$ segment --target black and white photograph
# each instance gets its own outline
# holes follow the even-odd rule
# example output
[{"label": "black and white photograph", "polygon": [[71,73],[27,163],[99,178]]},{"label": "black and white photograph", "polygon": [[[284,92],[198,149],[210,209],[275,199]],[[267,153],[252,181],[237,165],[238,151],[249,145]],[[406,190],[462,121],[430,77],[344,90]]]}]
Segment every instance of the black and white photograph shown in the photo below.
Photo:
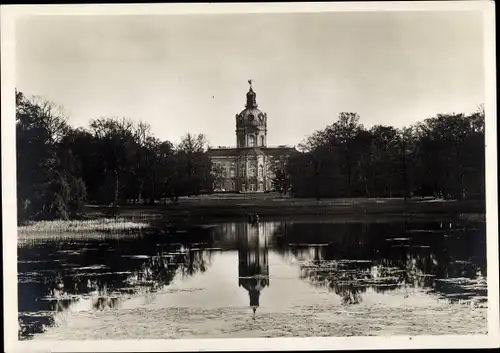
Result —
[{"label": "black and white photograph", "polygon": [[4,299],[6,351],[103,351],[308,349],[480,348],[499,347],[497,177],[494,22],[494,4],[488,1],[428,2],[201,4],[2,6],[2,180]]}]

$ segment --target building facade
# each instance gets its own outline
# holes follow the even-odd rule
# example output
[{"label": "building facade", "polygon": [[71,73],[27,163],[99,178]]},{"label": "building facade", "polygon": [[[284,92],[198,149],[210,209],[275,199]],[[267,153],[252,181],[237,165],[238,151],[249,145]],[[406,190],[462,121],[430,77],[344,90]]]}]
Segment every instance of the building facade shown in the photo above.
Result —
[{"label": "building facade", "polygon": [[208,153],[212,161],[222,173],[222,178],[215,183],[213,191],[240,192],[263,192],[272,190],[272,180],[274,176],[273,164],[278,161],[284,162],[289,154],[296,150],[292,147],[283,146],[273,147],[267,147],[267,114],[258,109],[256,95],[253,90],[251,80],[249,80],[250,88],[246,96],[246,104],[245,109],[235,116],[236,130],[236,147],[222,147],[209,149]]}]

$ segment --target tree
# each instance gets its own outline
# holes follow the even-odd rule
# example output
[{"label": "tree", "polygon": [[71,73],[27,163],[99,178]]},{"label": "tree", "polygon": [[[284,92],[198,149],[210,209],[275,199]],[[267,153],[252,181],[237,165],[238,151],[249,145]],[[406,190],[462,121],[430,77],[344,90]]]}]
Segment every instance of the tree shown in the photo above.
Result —
[{"label": "tree", "polygon": [[287,194],[290,190],[290,175],[286,165],[285,160],[278,159],[273,161],[272,165],[272,169],[274,176],[272,180],[272,186],[273,190],[278,192],[282,194]]},{"label": "tree", "polygon": [[427,119],[416,126],[417,136],[417,162],[422,188],[435,194],[442,193],[444,197],[463,198],[467,197],[467,188],[477,189],[472,185],[483,185],[484,173],[484,113],[479,110],[471,115],[459,114],[439,114],[435,117]]},{"label": "tree", "polygon": [[73,218],[81,216],[84,211],[84,207],[87,200],[87,187],[84,181],[85,177],[84,170],[85,172],[84,163],[88,163],[86,158],[87,153],[91,151],[84,148],[88,146],[88,136],[83,130],[79,129],[74,130],[70,129],[65,137],[64,136],[58,146],[59,166],[59,190],[61,190],[61,196],[58,201],[61,208],[65,208],[61,213],[66,216],[59,216],[62,218]]},{"label": "tree", "polygon": [[75,215],[81,211],[80,205],[85,198],[85,187],[76,169],[74,161],[70,153],[66,153],[65,140],[71,130],[61,109],[54,104],[39,97],[26,98],[22,93],[16,91],[16,142],[18,215],[19,219],[56,217],[67,218]]},{"label": "tree", "polygon": [[68,124],[62,110],[54,104],[36,97],[27,100],[22,93],[16,91],[17,166],[18,180],[17,190],[20,219],[39,217],[57,217],[62,218],[77,217],[81,215],[86,201],[116,205],[127,200],[146,200],[152,203],[161,198],[177,198],[183,195],[193,195],[211,191],[215,180],[220,177],[206,152],[208,143],[204,135],[187,134],[176,148],[168,141],[161,141],[152,134],[151,127],[142,121],[137,123],[125,118],[98,118],[91,121],[88,129],[82,128],[73,129]]},{"label": "tree", "polygon": [[110,202],[116,205],[123,201],[124,197],[123,192],[125,188],[120,181],[130,178],[134,165],[134,157],[136,144],[134,137],[134,125],[132,121],[125,119],[100,118],[92,121],[90,125],[91,132],[95,140],[96,145],[100,153],[101,164],[100,169],[102,171],[104,182],[101,188],[101,202]]},{"label": "tree", "polygon": [[[306,193],[317,198],[324,197],[349,196],[359,192],[360,185],[367,190],[367,167],[369,163],[369,145],[370,137],[359,122],[359,115],[355,113],[344,112],[339,115],[338,121],[328,126],[323,130],[317,131],[300,144],[299,148],[304,154],[303,158],[296,158],[297,163],[300,159],[303,163],[299,168],[308,179],[308,183],[313,183]],[[296,192],[302,193],[293,185],[303,178],[298,173],[290,172],[292,176],[292,189]]]},{"label": "tree", "polygon": [[176,197],[183,195],[189,196],[199,194],[203,191],[211,190],[213,187],[214,177],[212,164],[208,155],[206,152],[207,144],[206,138],[202,134],[194,135],[187,133],[177,148],[175,161],[176,163],[176,186],[175,191]]},{"label": "tree", "polygon": [[[403,196],[407,198],[415,194],[423,196],[442,195],[446,197],[459,198],[477,197],[484,198],[484,111],[481,107],[473,114],[440,114],[409,127],[399,129],[389,126],[376,125],[367,131],[359,121],[359,116],[355,113],[341,113],[338,120],[324,129],[316,131],[299,145],[300,152],[288,159],[287,174],[290,180],[292,194],[298,197],[342,197],[346,196],[383,197]],[[278,177],[285,180],[284,175]]]},{"label": "tree", "polygon": [[168,141],[163,141],[158,144],[156,152],[155,176],[157,185],[156,189],[156,195],[164,198],[172,197],[175,193],[176,174],[175,165],[175,152],[173,144]]},{"label": "tree", "polygon": [[401,132],[390,126],[376,125],[369,130],[372,137],[371,156],[372,157],[370,174],[371,183],[371,187],[373,191],[373,196],[392,196],[400,193],[402,189],[402,174],[404,170],[400,156],[400,151],[402,147],[402,139]]}]

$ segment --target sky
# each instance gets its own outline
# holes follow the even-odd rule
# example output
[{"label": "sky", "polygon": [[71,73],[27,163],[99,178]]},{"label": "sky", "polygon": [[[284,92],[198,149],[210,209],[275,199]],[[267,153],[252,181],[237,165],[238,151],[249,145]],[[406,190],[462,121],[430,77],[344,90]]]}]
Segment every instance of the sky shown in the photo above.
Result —
[{"label": "sky", "polygon": [[268,145],[296,145],[313,132],[335,122],[340,112],[357,112],[366,128],[379,124],[403,127],[440,113],[473,112],[485,99],[482,13],[478,12],[353,12],[201,15],[39,16],[18,20],[16,28],[16,88],[28,95],[37,95],[63,106],[72,126],[87,126],[91,120],[101,117],[124,117],[149,123],[156,137],[176,143],[188,132],[205,134],[212,146],[235,146],[235,115],[244,109],[248,79],[252,79],[260,109],[268,114]]}]

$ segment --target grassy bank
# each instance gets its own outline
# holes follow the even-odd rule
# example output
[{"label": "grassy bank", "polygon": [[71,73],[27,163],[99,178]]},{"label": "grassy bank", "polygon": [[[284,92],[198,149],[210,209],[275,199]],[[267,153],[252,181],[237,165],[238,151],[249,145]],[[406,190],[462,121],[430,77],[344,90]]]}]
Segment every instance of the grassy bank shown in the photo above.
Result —
[{"label": "grassy bank", "polygon": [[122,218],[97,218],[99,219],[77,220],[62,220],[44,221],[32,222],[21,225],[18,228],[18,234],[30,234],[35,233],[39,234],[48,233],[78,233],[101,232],[120,232],[144,229],[148,227],[148,223],[134,222],[128,219]]},{"label": "grassy bank", "polygon": [[380,216],[409,217],[467,217],[472,214],[477,220],[484,216],[484,202],[472,200],[462,201],[453,200],[415,199],[408,200],[400,199],[360,198],[315,200],[317,199],[298,199],[282,197],[272,194],[238,194],[234,195],[226,194],[220,195],[200,196],[180,199],[178,204],[169,203],[152,205],[138,204],[129,204],[114,208],[103,206],[87,206],[88,215],[94,217],[105,217],[111,214],[133,220],[164,218],[174,221],[189,221],[245,218],[250,213],[258,213],[261,218],[283,218],[304,216],[353,217]]},{"label": "grassy bank", "polygon": [[25,246],[39,242],[50,241],[67,241],[73,239],[96,239],[103,240],[111,238],[121,238],[134,236],[142,236],[142,231],[151,225],[145,222],[136,222],[123,218],[96,218],[98,219],[78,220],[70,220],[66,221],[62,220],[32,222],[18,226],[17,238],[18,246]]}]

